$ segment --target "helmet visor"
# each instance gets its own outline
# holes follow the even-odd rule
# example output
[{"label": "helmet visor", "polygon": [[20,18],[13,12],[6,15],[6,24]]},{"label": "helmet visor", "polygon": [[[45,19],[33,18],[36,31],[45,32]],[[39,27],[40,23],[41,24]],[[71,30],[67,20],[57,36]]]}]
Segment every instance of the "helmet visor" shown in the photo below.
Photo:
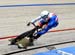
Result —
[{"label": "helmet visor", "polygon": [[48,15],[45,15],[40,18],[44,19],[48,18]]}]

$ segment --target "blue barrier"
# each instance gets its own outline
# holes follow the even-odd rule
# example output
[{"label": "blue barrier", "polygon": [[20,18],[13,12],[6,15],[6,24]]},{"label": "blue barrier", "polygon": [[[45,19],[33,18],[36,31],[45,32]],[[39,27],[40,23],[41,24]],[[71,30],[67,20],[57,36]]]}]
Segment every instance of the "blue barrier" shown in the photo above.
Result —
[{"label": "blue barrier", "polygon": [[63,49],[57,49],[45,52],[43,52],[35,54],[33,55],[75,55],[75,46],[70,46],[72,47],[61,48]]}]

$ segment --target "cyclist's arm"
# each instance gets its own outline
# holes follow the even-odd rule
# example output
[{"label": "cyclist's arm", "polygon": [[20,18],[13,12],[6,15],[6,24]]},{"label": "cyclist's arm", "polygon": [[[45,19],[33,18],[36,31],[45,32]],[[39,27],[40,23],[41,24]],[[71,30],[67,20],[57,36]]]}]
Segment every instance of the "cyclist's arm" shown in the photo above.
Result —
[{"label": "cyclist's arm", "polygon": [[41,19],[40,15],[39,17],[36,18],[31,21],[31,23],[34,23]]}]

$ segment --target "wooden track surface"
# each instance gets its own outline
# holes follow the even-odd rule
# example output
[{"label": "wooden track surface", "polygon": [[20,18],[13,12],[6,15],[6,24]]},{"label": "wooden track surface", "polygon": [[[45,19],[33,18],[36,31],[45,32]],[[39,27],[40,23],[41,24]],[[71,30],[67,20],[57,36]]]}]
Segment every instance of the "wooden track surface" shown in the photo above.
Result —
[{"label": "wooden track surface", "polygon": [[[57,5],[59,6],[39,6],[35,7],[37,6],[29,7],[31,6],[27,7],[15,7],[11,8],[13,7],[9,8],[11,7],[7,8],[1,8],[0,6],[0,37],[6,36],[17,35],[22,33],[30,29],[31,29],[32,25],[29,27],[26,26],[27,23],[31,20],[39,15],[42,10],[50,10],[48,11],[53,12],[57,14],[59,18],[59,26],[54,29],[58,29],[71,28],[75,28],[75,5],[65,5],[61,6]],[[37,39],[37,43],[38,45],[42,44],[46,44],[55,43],[60,41],[63,42],[61,41],[71,40],[75,40],[75,30],[71,30],[73,31],[62,32],[58,33],[57,32],[53,33],[48,33],[44,35],[38,40]],[[48,1],[46,0],[42,1],[44,0],[39,1],[41,0],[34,1],[36,0],[18,0],[20,1],[14,0],[1,0],[0,3],[0,5],[17,4],[34,4],[38,3],[36,4],[41,3],[39,4],[44,3],[71,3],[73,2],[74,4],[75,0],[66,0],[60,1],[62,0],[58,0],[52,1],[54,0],[48,0]],[[13,54],[16,55],[21,55],[25,54],[27,55],[31,55],[35,53],[43,51],[47,51],[47,49],[45,48],[41,48],[43,49],[40,49],[32,51],[25,52],[17,54]],[[9,44],[8,40],[0,40],[0,44],[4,45],[3,46],[5,45],[6,47],[5,47],[0,48],[1,51],[0,51],[0,55],[1,53],[3,54],[4,52],[1,52],[3,51],[5,51],[1,49],[4,48],[8,47],[7,46],[8,42]],[[72,43],[68,45],[56,46],[57,48],[61,48],[67,46],[75,45],[75,44]]]}]

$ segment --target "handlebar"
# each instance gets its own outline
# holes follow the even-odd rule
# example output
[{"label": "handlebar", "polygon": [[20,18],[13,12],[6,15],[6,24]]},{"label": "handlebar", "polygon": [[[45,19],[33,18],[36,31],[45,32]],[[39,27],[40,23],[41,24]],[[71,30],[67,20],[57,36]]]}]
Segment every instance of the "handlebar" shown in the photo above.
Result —
[{"label": "handlebar", "polygon": [[33,23],[31,23],[36,29],[38,33],[38,29],[37,26]]}]

